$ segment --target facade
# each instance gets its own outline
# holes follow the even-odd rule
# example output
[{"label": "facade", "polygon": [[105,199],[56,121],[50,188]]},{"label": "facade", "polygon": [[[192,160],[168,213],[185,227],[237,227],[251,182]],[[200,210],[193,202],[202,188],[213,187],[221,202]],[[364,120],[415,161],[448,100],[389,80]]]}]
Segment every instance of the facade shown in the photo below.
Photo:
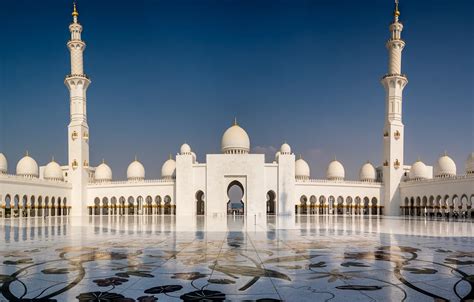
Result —
[{"label": "facade", "polygon": [[[71,59],[71,72],[65,78],[64,82],[70,93],[70,123],[68,127],[68,163],[62,166],[53,160],[45,166],[40,167],[28,153],[18,162],[15,174],[9,174],[7,157],[0,153],[0,217],[34,216],[139,215],[176,215],[180,216],[201,215],[244,215],[249,218],[271,215],[460,215],[473,218],[472,206],[474,202],[474,152],[468,156],[464,171],[458,173],[454,162],[447,154],[441,155],[434,169],[420,161],[407,166],[404,161],[404,126],[402,120],[403,90],[409,81],[402,71],[402,54],[405,44],[401,37],[403,26],[399,19],[400,14],[397,5],[394,12],[394,19],[389,29],[391,35],[386,45],[389,55],[388,73],[381,79],[386,92],[385,123],[383,129],[383,153],[380,166],[376,167],[368,161],[361,166],[359,180],[346,180],[344,166],[336,159],[329,163],[327,170],[327,179],[310,179],[310,167],[303,158],[296,159],[289,144],[284,143],[273,159],[267,160],[264,154],[250,154],[250,136],[236,122],[224,132],[221,141],[222,154],[207,154],[205,163],[197,162],[196,155],[188,144],[183,144],[177,154],[162,165],[162,179],[146,179],[144,166],[136,159],[127,168],[127,181],[114,181],[111,168],[104,162],[93,168],[89,163],[89,129],[87,121],[87,90],[91,82],[83,68],[83,55],[86,45],[81,37],[83,27],[78,20],[79,15],[74,5],[73,20],[69,27],[71,38],[67,43]],[[236,185],[242,192],[240,205],[230,203],[229,190]]]}]

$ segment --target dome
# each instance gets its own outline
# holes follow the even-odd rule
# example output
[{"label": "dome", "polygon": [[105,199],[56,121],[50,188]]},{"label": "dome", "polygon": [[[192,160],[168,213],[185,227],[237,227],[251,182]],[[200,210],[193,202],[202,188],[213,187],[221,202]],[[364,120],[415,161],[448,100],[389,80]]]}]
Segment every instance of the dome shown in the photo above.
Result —
[{"label": "dome", "polygon": [[303,179],[309,179],[310,175],[310,168],[308,164],[305,160],[300,157],[295,163],[295,175],[296,179],[302,180]]},{"label": "dome", "polygon": [[49,163],[47,164],[44,170],[43,178],[47,180],[63,181],[64,179],[62,170],[60,165],[56,162],[55,163],[54,159]]},{"label": "dome", "polygon": [[224,133],[222,137],[221,144],[222,152],[226,154],[248,154],[250,149],[250,140],[248,135],[244,129],[240,127],[236,122],[234,125],[227,129]]},{"label": "dome", "polygon": [[95,181],[100,182],[105,182],[112,181],[112,171],[110,167],[103,161],[97,168],[96,166],[95,175]]},{"label": "dome", "polygon": [[180,148],[180,153],[183,154],[191,154],[192,151],[190,145],[189,145],[186,143],[184,143]]},{"label": "dome", "polygon": [[141,162],[139,162],[136,158],[134,161],[130,163],[127,169],[127,179],[130,181],[137,181],[144,180],[145,176],[145,169]]},{"label": "dome", "polygon": [[290,145],[285,142],[285,143],[281,145],[280,152],[282,154],[291,154],[291,149]]},{"label": "dome", "polygon": [[[467,160],[466,162],[465,171],[466,169],[466,174],[474,174],[474,152],[469,155]],[[1,168],[1,163],[0,164],[0,170]],[[0,161],[1,162],[1,158]]]},{"label": "dome", "polygon": [[345,177],[345,171],[343,165],[339,162],[340,161],[334,160],[330,162],[328,166],[326,176],[327,174],[327,179],[332,180],[343,180]]},{"label": "dome", "polygon": [[361,167],[359,175],[361,181],[372,182],[376,180],[376,171],[373,165],[369,162],[367,162]]},{"label": "dome", "polygon": [[18,162],[16,169],[16,174],[21,176],[28,177],[38,177],[38,166],[35,160],[27,154]]},{"label": "dome", "polygon": [[427,168],[425,164],[421,161],[419,160],[412,164],[412,165],[409,172],[409,179],[412,180],[427,179]]},{"label": "dome", "polygon": [[8,170],[8,165],[7,160],[4,154],[2,153],[0,153],[0,174],[6,174]]},{"label": "dome", "polygon": [[171,179],[175,178],[176,166],[176,161],[171,158],[164,162],[164,163],[161,170],[162,178],[167,179]]},{"label": "dome", "polygon": [[444,177],[455,176],[456,174],[456,165],[454,161],[447,155],[445,154],[439,158],[435,167],[435,176],[438,177]]}]

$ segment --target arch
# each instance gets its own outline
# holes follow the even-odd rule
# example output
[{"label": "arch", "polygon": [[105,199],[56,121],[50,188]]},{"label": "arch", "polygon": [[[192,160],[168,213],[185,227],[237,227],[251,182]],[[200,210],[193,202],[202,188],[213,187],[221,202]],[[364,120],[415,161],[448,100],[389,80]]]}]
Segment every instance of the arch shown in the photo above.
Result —
[{"label": "arch", "polygon": [[346,213],[349,214],[353,214],[353,198],[351,196],[347,196],[349,197],[346,197]]},{"label": "arch", "polygon": [[20,209],[20,216],[22,217],[26,217],[28,216],[27,212],[29,207],[28,206],[28,197],[29,196],[25,195],[22,197],[22,201]]},{"label": "arch", "polygon": [[7,218],[11,217],[11,197],[8,193],[5,197],[5,211],[4,215],[6,219]]},{"label": "arch", "polygon": [[139,215],[143,214],[143,204],[144,200],[142,196],[138,196],[136,200],[137,201],[136,208],[137,206],[137,211],[136,211]]},{"label": "arch", "polygon": [[243,199],[245,193],[243,185],[239,182],[239,181],[235,180],[231,182],[230,182],[227,188],[228,201],[227,204],[227,214],[230,215],[244,215],[245,213],[245,205],[242,199]]},{"label": "arch", "polygon": [[453,195],[452,200],[450,207],[450,211],[451,211],[454,217],[458,217],[459,216],[460,202],[459,197],[457,195]]},{"label": "arch", "polygon": [[374,196],[371,200],[371,211],[372,215],[376,215],[380,214],[378,212],[379,207],[378,203],[378,199],[375,197]]},{"label": "arch", "polygon": [[103,197],[102,200],[102,215],[108,215],[109,213],[108,214],[109,206],[109,201],[107,197]]},{"label": "arch", "polygon": [[362,202],[361,197],[357,196],[356,196],[354,200],[356,209],[356,213],[354,213],[360,215],[362,213],[361,200]]},{"label": "arch", "polygon": [[308,199],[306,195],[302,195],[300,198],[300,205],[296,207],[296,214],[307,214],[307,205]]},{"label": "arch", "polygon": [[416,202],[415,206],[416,216],[421,216],[421,199],[418,195],[418,197],[416,197]]},{"label": "arch", "polygon": [[160,214],[161,216],[162,212],[162,200],[161,196],[157,195],[156,197],[155,195],[155,202],[157,210],[156,214]]},{"label": "arch", "polygon": [[414,197],[412,197],[410,198],[409,215],[412,216],[415,214],[414,212],[415,206],[415,201]]},{"label": "arch", "polygon": [[326,210],[326,200],[325,196],[320,196],[319,199],[319,214],[324,214],[324,213]]},{"label": "arch", "polygon": [[425,196],[423,196],[421,200],[421,207],[422,215],[424,216],[428,216],[428,198]]},{"label": "arch", "polygon": [[403,207],[402,212],[403,215],[408,216],[409,214],[409,201],[408,197],[405,197],[404,203]]},{"label": "arch", "polygon": [[344,198],[341,196],[340,195],[337,199],[336,208],[337,214],[340,215],[344,214]]},{"label": "arch", "polygon": [[69,211],[67,202],[67,198],[65,196],[63,199],[63,215],[69,215]]},{"label": "arch", "polygon": [[196,215],[205,215],[205,203],[204,199],[205,195],[203,191],[202,190],[198,190],[195,195],[196,201]]},{"label": "arch", "polygon": [[97,196],[94,200],[94,215],[100,215],[100,198],[98,197]]},{"label": "arch", "polygon": [[52,197],[51,198],[51,205],[50,212],[51,216],[55,216],[55,212],[56,200],[54,196]]},{"label": "arch", "polygon": [[152,206],[153,200],[153,198],[151,196],[147,196],[145,199],[146,207],[145,214],[149,215],[153,214],[152,209],[153,211],[153,204]]},{"label": "arch", "polygon": [[172,206],[171,201],[171,197],[168,195],[166,195],[163,200],[164,202],[164,214],[166,215],[170,215],[172,214],[172,210],[171,208]]},{"label": "arch", "polygon": [[317,214],[317,199],[315,195],[311,195],[310,198],[310,214]]},{"label": "arch", "polygon": [[42,196],[39,196],[37,200],[37,216],[40,217],[43,215],[43,200]]},{"label": "arch", "polygon": [[328,205],[328,213],[330,214],[334,214],[334,210],[335,204],[336,201],[334,196],[330,195],[332,196],[329,196],[327,201]]},{"label": "arch", "polygon": [[30,197],[30,212],[29,216],[31,217],[35,217],[36,215],[36,200],[34,195]]},{"label": "arch", "polygon": [[44,216],[49,216],[49,196],[46,196],[44,202]]},{"label": "arch", "polygon": [[269,190],[266,195],[266,214],[269,215],[275,215],[276,213],[276,194],[273,190]]},{"label": "arch", "polygon": [[125,206],[126,200],[124,196],[120,196],[122,197],[119,197],[119,215],[123,215],[125,214],[125,210],[126,204]]},{"label": "arch", "polygon": [[364,197],[363,202],[363,214],[365,215],[369,214],[369,210],[370,206],[369,205],[370,201],[368,197]]},{"label": "arch", "polygon": [[57,202],[57,209],[54,210],[57,210],[57,215],[60,216],[62,215],[62,211],[61,213],[62,207],[62,201],[61,197],[58,197]]},{"label": "arch", "polygon": [[134,202],[135,204],[134,198],[131,196],[129,196],[127,201],[128,201],[127,207],[128,209],[128,215],[134,215],[135,213]]}]

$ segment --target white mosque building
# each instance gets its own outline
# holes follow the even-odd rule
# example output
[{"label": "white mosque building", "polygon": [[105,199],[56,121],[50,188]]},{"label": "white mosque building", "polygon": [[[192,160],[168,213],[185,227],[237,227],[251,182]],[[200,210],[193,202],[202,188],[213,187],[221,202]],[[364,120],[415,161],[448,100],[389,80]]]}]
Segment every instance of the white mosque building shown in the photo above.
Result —
[{"label": "white mosque building", "polygon": [[[340,161],[334,160],[328,164],[326,179],[311,179],[310,167],[303,158],[296,159],[290,144],[284,143],[274,158],[266,159],[264,154],[250,154],[250,138],[244,129],[236,122],[222,134],[220,154],[207,154],[204,163],[197,162],[196,155],[188,144],[183,144],[176,156],[170,158],[162,165],[162,179],[147,179],[144,166],[136,159],[127,167],[127,180],[114,180],[111,168],[104,162],[95,167],[89,165],[89,129],[87,121],[87,90],[91,82],[83,67],[83,55],[86,45],[81,36],[83,28],[78,21],[78,13],[74,5],[73,21],[69,26],[71,37],[67,43],[71,59],[71,71],[64,81],[70,93],[70,123],[68,127],[68,163],[60,164],[53,160],[41,168],[28,152],[17,164],[15,174],[10,174],[6,155],[0,153],[0,217],[5,218],[11,217],[113,215],[205,215],[209,216],[239,214],[248,217],[264,217],[270,215],[459,215],[474,218],[472,207],[474,200],[474,152],[469,155],[465,163],[465,169],[457,169],[455,162],[446,154],[442,155],[432,168],[419,160],[409,166],[404,163],[404,126],[402,120],[402,94],[408,80],[401,70],[402,54],[405,44],[401,37],[403,26],[399,19],[398,4],[394,12],[394,19],[390,26],[390,37],[386,44],[389,55],[388,73],[381,80],[386,92],[385,124],[380,136],[383,143],[383,153],[378,168],[368,161],[361,166],[359,180],[346,180],[344,166]],[[236,185],[242,192],[240,206],[233,206],[229,202],[229,190]]]}]

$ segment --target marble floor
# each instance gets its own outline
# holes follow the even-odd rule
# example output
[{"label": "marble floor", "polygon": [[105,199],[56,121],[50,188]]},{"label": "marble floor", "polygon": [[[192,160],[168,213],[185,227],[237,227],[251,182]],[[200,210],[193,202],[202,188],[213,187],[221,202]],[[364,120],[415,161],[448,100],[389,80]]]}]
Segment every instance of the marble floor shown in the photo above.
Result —
[{"label": "marble floor", "polygon": [[131,216],[127,217],[89,217],[85,218],[61,217],[10,219],[0,219],[0,301],[203,301],[434,301],[474,301],[474,221],[455,221],[395,218],[327,216],[300,216],[289,218],[261,217],[245,220],[240,217],[209,217]]}]

